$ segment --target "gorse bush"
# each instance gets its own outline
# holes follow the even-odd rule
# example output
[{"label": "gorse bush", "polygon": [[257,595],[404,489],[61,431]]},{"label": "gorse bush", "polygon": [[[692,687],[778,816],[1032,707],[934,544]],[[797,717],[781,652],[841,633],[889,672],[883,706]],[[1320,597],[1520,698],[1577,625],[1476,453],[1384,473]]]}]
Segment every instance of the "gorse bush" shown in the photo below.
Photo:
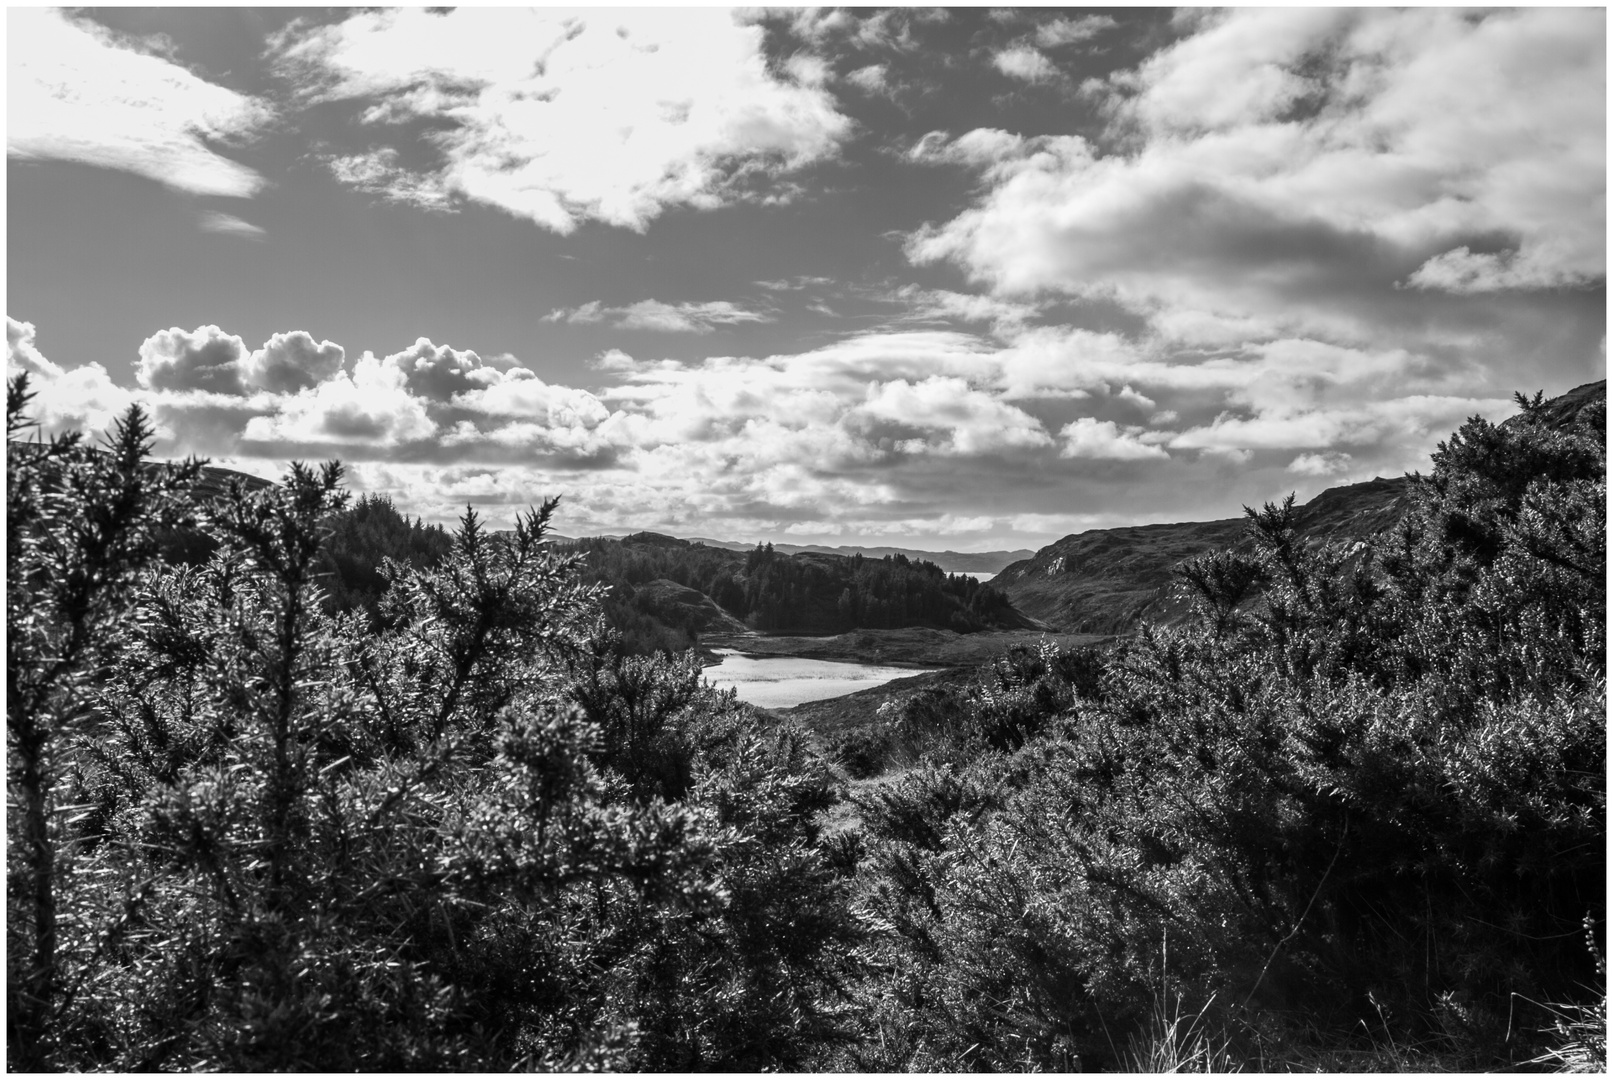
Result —
[{"label": "gorse bush", "polygon": [[[494,535],[471,513],[441,538],[372,499],[349,511],[338,466],[292,466],[281,484],[194,499],[199,464],[150,465],[151,425],[134,408],[100,446],[28,437],[26,382],[8,386],[8,1066],[21,1070],[612,1070],[1254,1068],[1605,1066],[1605,689],[1605,410],[1597,404],[1566,425],[1537,397],[1500,427],[1473,419],[1441,446],[1394,531],[1346,548],[1299,540],[1292,501],[1248,511],[1248,543],[1181,566],[1201,618],[1184,631],[1147,630],[1107,651],[1014,648],[963,686],[932,686],[883,711],[880,730],[846,734],[833,749],[848,787],[795,731],[704,685],[694,655],[640,655],[602,618],[602,588],[546,541],[553,502]],[[341,544],[381,558],[361,604],[342,611],[328,593]],[[203,537],[206,560],[163,560],[173,535]]]},{"label": "gorse bush", "polygon": [[881,932],[869,952],[894,978],[865,985],[872,1026],[856,1063],[868,1068],[1126,1067],[1128,1036],[1158,1019],[1160,987],[1167,976],[1179,995],[1172,1008],[1222,1032],[1216,1045],[1262,1068],[1285,1068],[1297,1031],[1345,1047],[1358,1035],[1427,1049],[1441,1065],[1482,1069],[1528,1060],[1552,1018],[1527,1002],[1570,1000],[1601,981],[1580,940],[1582,919],[1605,926],[1605,433],[1599,404],[1566,429],[1544,422],[1538,397],[1505,426],[1473,420],[1441,447],[1398,532],[1371,545],[1330,546],[1297,541],[1292,500],[1249,512],[1250,551],[1198,558],[1180,571],[1200,600],[1201,624],[1183,633],[1143,632],[1095,665],[1003,661],[970,692],[909,703],[899,721],[937,731],[930,768],[863,800],[862,903]]},{"label": "gorse bush", "polygon": [[[75,439],[25,440],[26,383],[15,381],[8,396],[8,1064],[21,1069],[477,1069],[513,1067],[758,1068],[793,1064],[837,1029],[832,987],[854,931],[840,885],[818,848],[812,819],[830,795],[823,771],[789,732],[764,737],[740,705],[707,689],[687,663],[645,668],[608,651],[597,655],[598,593],[543,541],[554,503],[523,518],[511,536],[493,536],[468,512],[443,559],[429,568],[386,560],[378,630],[362,612],[330,616],[320,584],[329,524],[344,502],[338,466],[292,468],[281,484],[194,507],[185,497],[198,466],[149,467],[150,427],[133,409],[101,453]],[[217,545],[204,566],[168,566],[156,559],[158,529],[201,528]]]}]

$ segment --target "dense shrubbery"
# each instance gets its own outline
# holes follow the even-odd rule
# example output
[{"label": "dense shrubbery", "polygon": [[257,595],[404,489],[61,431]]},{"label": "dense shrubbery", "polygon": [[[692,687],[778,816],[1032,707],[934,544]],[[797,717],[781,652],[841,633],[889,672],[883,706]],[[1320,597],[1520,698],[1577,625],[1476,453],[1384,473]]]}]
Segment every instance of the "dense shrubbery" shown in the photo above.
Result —
[{"label": "dense shrubbery", "polygon": [[318,564],[327,609],[337,613],[361,608],[375,621],[379,616],[380,599],[390,584],[384,569],[387,559],[418,570],[436,566],[451,551],[453,540],[442,526],[428,526],[418,519],[412,522],[398,512],[388,497],[367,495],[331,515]]},{"label": "dense shrubbery", "polygon": [[[293,468],[280,485],[195,507],[185,499],[197,467],[143,468],[150,428],[135,410],[100,454],[73,440],[23,442],[25,383],[8,392],[8,1065],[24,1069],[493,1069],[519,1065],[671,1069],[791,1067],[845,1026],[833,987],[852,950],[844,886],[820,852],[814,816],[832,796],[828,777],[792,734],[761,734],[746,709],[702,686],[691,662],[637,662],[598,644],[597,593],[542,541],[552,505],[526,518],[512,536],[492,536],[468,513],[445,558],[430,570],[389,562],[378,631],[362,614],[327,615],[318,583],[329,521],[343,503],[338,468]],[[202,528],[219,546],[205,566],[167,566],[157,559],[158,529]]]},{"label": "dense shrubbery", "polygon": [[[1327,1069],[1605,1065],[1605,667],[1605,437],[1600,406],[1561,430],[1536,401],[1501,428],[1475,419],[1443,445],[1397,532],[1345,549],[1296,541],[1291,503],[1249,513],[1250,546],[1182,567],[1201,604],[1199,625],[1183,633],[1146,632],[1108,652],[1014,649],[963,690],[931,689],[887,710],[886,725],[838,747],[846,771],[865,776],[832,835],[821,834],[843,789],[795,730],[763,728],[749,709],[703,685],[694,656],[635,656],[600,617],[601,590],[544,540],[552,504],[493,536],[469,513],[438,560],[386,561],[375,616],[327,611],[329,533],[344,504],[339,468],[293,468],[281,485],[194,504],[195,465],[143,466],[150,430],[135,410],[100,452],[73,440],[24,441],[25,383],[8,392],[8,1065],[21,1069],[1064,1069],[1178,1064]],[[206,534],[217,549],[203,565],[164,565],[161,538],[178,529]]]},{"label": "dense shrubbery", "polygon": [[619,540],[593,539],[570,542],[563,549],[583,556],[584,574],[589,580],[612,586],[604,605],[607,616],[634,652],[677,651],[698,644],[704,618],[697,612],[681,612],[660,606],[642,586],[655,581],[670,581],[705,594],[727,614],[757,630],[785,633],[833,634],[852,630],[919,626],[967,632],[1024,623],[1001,592],[967,575],[949,575],[930,562],[911,560],[900,554],[882,559],[815,554],[786,555],[775,552],[770,544],[741,553],[642,532]]},{"label": "dense shrubbery", "polygon": [[969,693],[913,698],[894,717],[930,763],[862,796],[862,905],[882,931],[870,958],[896,975],[867,986],[875,1033],[850,1061],[868,1068],[1116,1067],[1129,1063],[1127,1037],[1158,1018],[1167,978],[1184,1012],[1221,1033],[1222,1058],[1271,1069],[1318,1063],[1341,1069],[1385,1061],[1348,1055],[1352,1044],[1398,1048],[1396,1065],[1483,1068],[1519,1063],[1542,1049],[1529,1035],[1551,1025],[1539,1002],[1585,1001],[1601,978],[1580,932],[1587,916],[1599,941],[1605,929],[1605,438],[1600,405],[1563,431],[1541,421],[1538,399],[1504,427],[1473,420],[1442,446],[1402,528],[1375,547],[1334,548],[1295,541],[1292,502],[1249,513],[1252,554],[1208,556],[1182,568],[1203,602],[1201,626],[1184,634],[1143,633],[1095,667],[1092,657],[1009,658]]}]

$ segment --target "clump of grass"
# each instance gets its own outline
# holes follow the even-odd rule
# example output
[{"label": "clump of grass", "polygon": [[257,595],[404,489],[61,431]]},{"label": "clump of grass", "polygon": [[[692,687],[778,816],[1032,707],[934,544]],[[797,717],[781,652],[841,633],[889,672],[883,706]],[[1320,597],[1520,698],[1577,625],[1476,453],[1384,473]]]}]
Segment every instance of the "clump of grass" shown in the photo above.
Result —
[{"label": "clump of grass", "polygon": [[1189,1016],[1184,1009],[1184,996],[1180,990],[1171,995],[1168,956],[1168,941],[1162,939],[1160,988],[1149,1018],[1143,1029],[1130,1038],[1125,1059],[1127,1071],[1157,1073],[1202,1073],[1243,1071],[1241,1065],[1231,1054],[1230,1041],[1223,1030],[1212,1035],[1207,1018],[1216,996],[1213,992],[1196,1013]]},{"label": "clump of grass", "polygon": [[1214,1001],[1214,995],[1194,1014],[1188,1015],[1183,1008],[1183,996],[1179,993],[1168,1003],[1163,989],[1142,1032],[1131,1037],[1126,1056],[1127,1071],[1158,1073],[1209,1073],[1242,1071],[1242,1065],[1232,1056],[1229,1039],[1222,1033],[1212,1034],[1205,1017]]},{"label": "clump of grass", "polygon": [[1608,1024],[1606,986],[1606,959],[1595,942],[1593,919],[1588,915],[1584,918],[1587,946],[1594,959],[1601,988],[1596,1000],[1590,1004],[1549,1003],[1545,1006],[1554,1017],[1550,1031],[1558,1043],[1542,1054],[1530,1060],[1527,1064],[1552,1066],[1556,1071],[1571,1073],[1607,1073],[1607,1038]]}]

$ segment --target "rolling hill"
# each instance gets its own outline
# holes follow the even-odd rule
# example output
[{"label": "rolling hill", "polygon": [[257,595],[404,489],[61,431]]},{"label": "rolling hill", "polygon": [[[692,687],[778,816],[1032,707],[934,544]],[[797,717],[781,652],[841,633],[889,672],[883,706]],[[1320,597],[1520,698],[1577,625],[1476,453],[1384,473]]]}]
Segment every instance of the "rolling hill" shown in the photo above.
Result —
[{"label": "rolling hill", "polygon": [[[1172,569],[1185,559],[1236,545],[1244,533],[1243,516],[1212,521],[1148,525],[1094,530],[1070,535],[1005,568],[993,581],[1021,612],[1063,632],[1124,634],[1145,621],[1172,625],[1189,612],[1187,593],[1174,579]],[[1360,540],[1391,528],[1401,515],[1411,478],[1382,478],[1328,489],[1300,507],[1299,534],[1317,540]],[[1606,400],[1606,380],[1580,386],[1545,403],[1546,414],[1556,425],[1570,424],[1589,404]]]}]

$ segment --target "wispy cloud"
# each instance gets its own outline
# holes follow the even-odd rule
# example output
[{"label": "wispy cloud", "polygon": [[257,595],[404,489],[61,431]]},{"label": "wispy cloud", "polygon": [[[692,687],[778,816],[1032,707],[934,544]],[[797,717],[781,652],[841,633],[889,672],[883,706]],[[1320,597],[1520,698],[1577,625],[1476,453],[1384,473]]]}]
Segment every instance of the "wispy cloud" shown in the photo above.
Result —
[{"label": "wispy cloud", "polygon": [[175,63],[143,52],[99,26],[55,10],[18,8],[7,11],[8,55],[7,145],[11,158],[69,160],[136,173],[179,190],[201,195],[244,197],[257,193],[265,181],[257,172],[223,155],[214,147],[251,138],[273,115],[266,103],[210,83]]},{"label": "wispy cloud", "polygon": [[267,235],[265,230],[238,217],[218,211],[207,211],[200,217],[199,225],[205,231],[246,239],[261,240]]},{"label": "wispy cloud", "polygon": [[766,323],[774,320],[771,314],[744,309],[728,301],[670,304],[650,299],[624,306],[606,307],[596,300],[570,309],[555,309],[543,321],[582,324],[610,322],[617,329],[649,330],[676,333],[709,334],[719,327],[750,323]]},{"label": "wispy cloud", "polygon": [[402,167],[397,151],[389,146],[363,153],[331,156],[326,159],[326,165],[337,179],[361,191],[380,196],[389,201],[431,211],[443,212],[453,209],[452,191],[439,175],[417,173]]},{"label": "wispy cloud", "polygon": [[1086,42],[1117,27],[1119,23],[1108,15],[1089,15],[1076,18],[1058,17],[1039,25],[1035,32],[1035,43],[1042,48],[1053,48]]}]

